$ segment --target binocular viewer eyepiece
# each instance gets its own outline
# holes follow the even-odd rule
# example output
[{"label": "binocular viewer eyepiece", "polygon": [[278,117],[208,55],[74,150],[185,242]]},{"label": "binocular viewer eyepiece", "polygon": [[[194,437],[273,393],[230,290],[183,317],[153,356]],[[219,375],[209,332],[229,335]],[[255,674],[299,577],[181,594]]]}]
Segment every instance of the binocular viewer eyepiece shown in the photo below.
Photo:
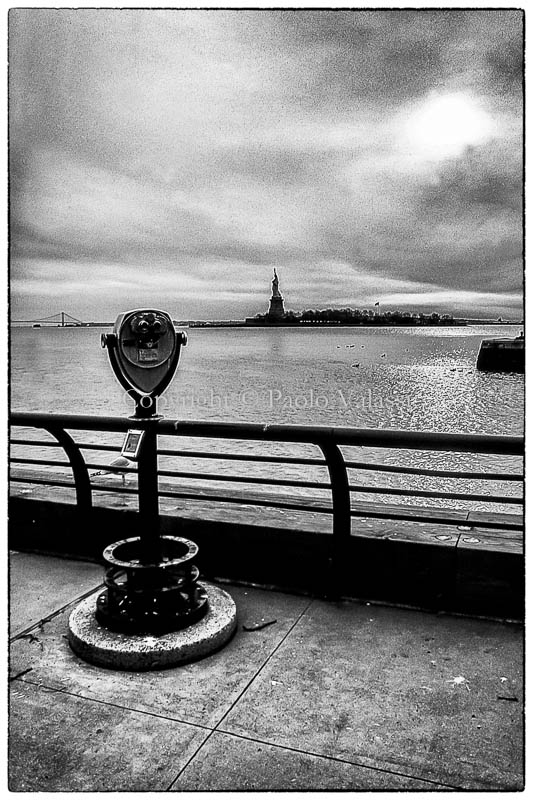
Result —
[{"label": "binocular viewer eyepiece", "polygon": [[156,341],[167,332],[168,328],[167,320],[163,316],[161,312],[140,312],[132,317],[130,323],[132,331],[135,335],[144,337],[148,340],[152,339]]},{"label": "binocular viewer eyepiece", "polygon": [[146,412],[140,411],[142,397],[158,397],[170,383],[177,368],[181,347],[186,345],[187,337],[184,332],[176,331],[171,318],[166,312],[152,309],[137,309],[120,314],[115,322],[113,333],[101,335],[102,348],[107,348],[111,366],[118,380],[136,401],[137,416],[147,416]]}]

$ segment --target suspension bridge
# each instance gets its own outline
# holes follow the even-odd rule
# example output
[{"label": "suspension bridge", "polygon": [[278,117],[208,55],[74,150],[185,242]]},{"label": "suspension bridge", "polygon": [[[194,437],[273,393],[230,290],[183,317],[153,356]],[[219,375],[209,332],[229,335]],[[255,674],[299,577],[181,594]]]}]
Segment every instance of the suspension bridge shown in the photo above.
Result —
[{"label": "suspension bridge", "polygon": [[44,325],[60,327],[73,327],[84,326],[88,324],[63,311],[54,314],[46,317],[27,320],[13,320],[13,324],[31,324],[35,327],[39,327]]}]

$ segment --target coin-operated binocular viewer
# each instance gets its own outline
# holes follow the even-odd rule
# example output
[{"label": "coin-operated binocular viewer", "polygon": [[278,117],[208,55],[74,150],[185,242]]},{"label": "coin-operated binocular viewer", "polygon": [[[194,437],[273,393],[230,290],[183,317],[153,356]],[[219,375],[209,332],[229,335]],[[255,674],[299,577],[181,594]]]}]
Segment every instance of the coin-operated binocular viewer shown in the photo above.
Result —
[{"label": "coin-operated binocular viewer", "polygon": [[[117,379],[135,402],[135,411],[122,448],[122,456],[137,462],[139,517],[139,535],[118,541],[105,548],[103,555],[106,565],[105,590],[98,595],[88,623],[81,604],[69,619],[69,641],[75,652],[93,663],[129,669],[147,669],[174,664],[204,655],[224,643],[236,628],[235,607],[229,595],[216,587],[207,588],[198,583],[199,571],[194,561],[199,549],[195,543],[180,537],[160,535],[158,493],[157,428],[161,418],[157,413],[157,398],[169,385],[177,368],[181,349],[187,342],[186,333],[175,330],[171,317],[163,311],[150,309],[129,311],[118,316],[112,333],[102,335],[101,344],[107,349],[111,365]],[[124,642],[124,634],[133,634],[133,641]],[[179,639],[185,628],[187,634],[185,642]]]},{"label": "coin-operated binocular viewer", "polygon": [[115,323],[113,333],[109,334],[102,334],[101,341],[102,347],[107,348],[111,365],[117,379],[135,401],[136,406],[135,413],[136,418],[153,418],[157,412],[157,399],[171,382],[178,365],[181,347],[186,345],[187,337],[185,333],[176,331],[169,315],[163,311],[149,310],[136,310],[120,314]]}]

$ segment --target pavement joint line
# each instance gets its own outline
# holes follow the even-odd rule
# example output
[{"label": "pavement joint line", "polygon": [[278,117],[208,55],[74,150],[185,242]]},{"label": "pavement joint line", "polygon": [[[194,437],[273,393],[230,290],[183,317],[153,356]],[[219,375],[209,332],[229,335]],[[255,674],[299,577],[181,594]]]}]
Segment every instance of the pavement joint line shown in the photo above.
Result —
[{"label": "pavement joint line", "polygon": [[50,692],[57,692],[80,700],[87,701],[116,708],[133,713],[142,714],[171,722],[175,722],[208,732],[207,736],[199,745],[193,754],[171,782],[165,791],[170,791],[172,787],[199,752],[210,739],[215,732],[224,735],[277,748],[278,749],[310,756],[338,763],[342,763],[361,768],[431,784],[461,791],[465,791],[463,787],[437,780],[422,777],[366,764],[340,757],[298,748],[291,746],[283,745],[246,735],[224,730],[219,728],[220,721],[215,728],[195,722],[170,717],[141,709],[137,709],[74,693],[59,687],[51,687],[30,680],[15,676],[20,683],[24,683],[38,687]]},{"label": "pavement joint line", "polygon": [[60,687],[49,686],[35,680],[24,679],[19,675],[13,677],[12,681],[16,680],[21,683],[31,685],[49,692],[54,692],[59,693],[81,700],[120,709],[126,711],[145,715],[201,729],[213,733],[215,729],[210,726],[200,723],[168,716],[143,709],[139,709],[103,700],[97,698],[79,694]]},{"label": "pavement joint line", "polygon": [[173,786],[188,766],[193,761],[200,751],[210,739],[215,731],[214,729],[211,729],[209,733],[205,738],[198,746],[194,752],[184,765],[178,772],[175,777],[170,783],[165,791],[171,791]]},{"label": "pavement joint line", "polygon": [[231,705],[223,715],[215,727],[214,730],[218,729],[220,725],[247,691],[251,685],[260,674],[275,654],[284,643],[315,601],[315,599],[311,599],[299,614],[284,636],[280,640],[273,650],[269,653],[264,661]]},{"label": "pavement joint line", "polygon": [[71,606],[80,602],[105,586],[104,582],[101,582],[94,587],[83,594],[70,601],[63,606],[48,615],[37,622],[32,624],[24,630],[10,638],[10,643],[13,643],[19,639],[24,637],[35,629],[40,628],[65,611]]},{"label": "pavement joint line", "polygon": [[274,648],[267,656],[263,663],[257,670],[230,706],[222,716],[210,733],[206,738],[199,746],[192,756],[180,770],[174,779],[170,784],[167,791],[171,791],[173,786],[199,752],[209,740],[214,732],[219,730],[220,725],[235,706],[239,702],[250,686],[258,676],[272,657],[286,640],[293,630],[303,617],[315,600],[311,599],[298,615],[297,617],[286,633]]},{"label": "pavement joint line", "polygon": [[[314,606],[323,602],[320,598],[311,599],[307,604],[303,603],[300,611],[295,610],[289,615],[287,633],[281,633],[279,644],[272,643],[272,653],[268,647],[263,657],[265,662],[254,668],[255,674],[243,690],[236,693],[237,698],[222,716],[217,724],[215,716],[211,726],[165,716],[151,711],[146,711],[90,697],[79,695],[74,692],[59,688],[48,687],[40,683],[32,675],[24,676],[26,670],[13,676],[12,680],[16,680],[23,683],[34,684],[43,689],[43,694],[47,692],[60,692],[66,695],[71,695],[80,700],[89,700],[130,712],[145,714],[172,722],[176,722],[199,729],[197,734],[199,739],[203,739],[185,766],[171,783],[169,788],[173,786],[198,754],[200,763],[205,754],[200,753],[201,748],[208,742],[215,731],[224,735],[231,736],[252,742],[262,743],[266,746],[270,746],[297,753],[306,754],[313,757],[349,764],[369,770],[374,770],[381,773],[396,775],[402,775],[407,778],[430,784],[432,792],[435,785],[460,790],[461,788],[445,782],[422,777],[418,777],[378,766],[371,766],[333,755],[326,755],[320,752],[316,753],[303,750],[298,747],[290,747],[256,738],[252,735],[245,735],[226,730],[221,727],[228,718],[228,714],[236,707],[257,677],[261,674],[265,667],[282,646],[286,643],[296,626],[308,619]],[[46,623],[62,613],[78,601],[72,600],[61,609],[54,611],[38,623],[26,630],[33,630],[37,632]],[[443,615],[454,617],[471,617],[471,615],[445,612],[435,612],[422,609],[408,609],[427,614]],[[97,590],[91,589],[83,596],[88,596]],[[17,640],[26,634],[22,633],[12,638]],[[505,620],[497,619],[493,621],[500,623],[510,622]],[[518,622],[517,627],[523,628],[523,622]],[[385,605],[395,608],[386,602]],[[205,734],[201,734],[200,730],[205,731]],[[371,603],[377,605],[383,605],[380,603]],[[196,747],[193,743],[191,749]],[[294,621],[291,624],[291,616]],[[479,620],[477,615],[474,619]],[[355,756],[360,757],[360,753]],[[195,768],[194,764],[191,769]]]},{"label": "pavement joint line", "polygon": [[303,755],[307,755],[326,760],[341,763],[390,775],[397,776],[419,781],[430,784],[458,790],[463,788],[441,781],[422,777],[377,766],[373,766],[344,758],[340,757],[303,749],[287,745],[283,745],[269,741],[238,733],[216,728],[212,732],[221,734],[268,746],[274,747],[278,749],[296,753]]}]

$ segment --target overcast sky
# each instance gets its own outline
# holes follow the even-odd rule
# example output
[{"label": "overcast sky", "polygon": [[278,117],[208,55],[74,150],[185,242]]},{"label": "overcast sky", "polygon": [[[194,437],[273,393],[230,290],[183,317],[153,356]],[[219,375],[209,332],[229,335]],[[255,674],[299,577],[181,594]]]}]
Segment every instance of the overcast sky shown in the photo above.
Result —
[{"label": "overcast sky", "polygon": [[82,319],[113,319],[123,309],[150,305],[168,310],[176,318],[239,318],[267,310],[273,267],[277,269],[286,308],[380,307],[520,318],[522,291],[522,12],[509,10],[387,11],[160,11],[15,9],[10,12],[11,289],[13,319],[38,317],[64,310]]}]

